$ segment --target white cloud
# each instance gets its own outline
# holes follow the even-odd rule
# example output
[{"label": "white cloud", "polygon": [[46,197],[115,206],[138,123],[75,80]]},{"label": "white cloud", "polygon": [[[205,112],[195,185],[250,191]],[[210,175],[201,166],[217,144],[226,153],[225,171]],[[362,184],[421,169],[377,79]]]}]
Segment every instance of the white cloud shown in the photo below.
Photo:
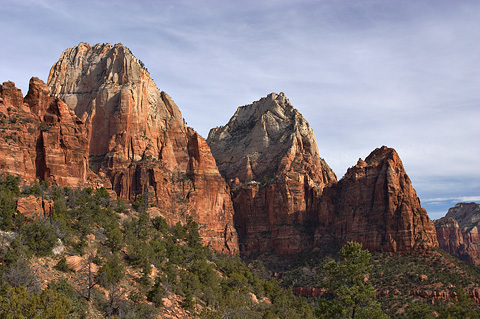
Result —
[{"label": "white cloud", "polygon": [[431,204],[432,205],[442,204],[445,202],[452,202],[456,203],[463,202],[480,202],[480,196],[462,196],[458,197],[447,197],[441,198],[443,197],[437,198],[431,198],[423,199],[423,202],[426,202]]}]

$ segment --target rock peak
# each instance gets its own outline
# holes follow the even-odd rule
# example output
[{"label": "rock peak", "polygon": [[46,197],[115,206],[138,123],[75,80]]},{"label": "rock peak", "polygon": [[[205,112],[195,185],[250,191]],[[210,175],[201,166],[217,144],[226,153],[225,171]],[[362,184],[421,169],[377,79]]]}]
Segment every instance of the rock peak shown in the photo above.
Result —
[{"label": "rock peak", "polygon": [[238,250],[236,235],[233,225],[233,208],[229,189],[219,172],[206,142],[184,123],[180,110],[168,95],[158,89],[141,61],[136,58],[129,49],[122,44],[97,44],[92,47],[86,43],[81,43],[76,47],[65,50],[50,71],[48,84],[54,96],[66,102],[85,123],[88,133],[90,166],[100,175],[105,176],[117,195],[129,201],[134,201],[142,194],[148,194],[152,204],[157,207],[156,213],[163,215],[169,223],[184,222],[190,217],[200,224],[200,234],[205,243],[218,250],[234,253]]},{"label": "rock peak", "polygon": [[395,149],[387,147],[388,146],[383,146],[379,148],[377,148],[373,151],[371,153],[365,160],[367,163],[372,164],[377,163],[386,159],[389,158],[397,160],[398,159],[399,161],[399,156]]},{"label": "rock peak", "polygon": [[478,266],[480,265],[480,204],[472,202],[470,203],[458,203],[453,207],[449,209],[445,217],[435,221],[435,225],[437,232],[437,236],[440,247],[460,259]]},{"label": "rock peak", "polygon": [[[123,157],[139,160],[149,148],[155,149],[154,140],[157,136],[150,136],[151,132],[160,129],[166,130],[168,126],[175,126],[182,131],[186,130],[180,110],[168,96],[160,92],[141,61],[136,58],[127,47],[120,43],[114,45],[108,44],[97,44],[92,47],[87,43],[80,43],[78,46],[65,50],[58,61],[53,66],[49,75],[48,84],[53,95],[61,99],[74,110],[78,117],[86,120],[90,140],[95,142],[90,144],[90,153],[94,156],[100,156],[111,152],[115,146],[123,148]],[[121,135],[131,136],[127,124],[132,124],[139,129],[138,135],[148,136],[153,143],[141,142],[135,151],[131,151],[127,141],[122,147],[117,141],[113,140]],[[148,156],[158,157],[158,155],[148,153]]]},{"label": "rock peak", "polygon": [[364,161],[360,159],[355,166],[351,167],[337,185],[325,190],[319,206],[318,220],[322,222],[316,231],[317,244],[324,245],[333,238],[341,239],[343,243],[350,241],[357,241],[362,243],[364,248],[368,248],[372,251],[380,250],[393,251],[409,251],[438,246],[435,229],[426,212],[422,207],[410,180],[396,151],[392,148],[383,146],[374,150]]},{"label": "rock peak", "polygon": [[336,181],[335,174],[320,156],[313,131],[308,123],[283,94],[272,93],[267,96],[249,105],[239,107],[228,123],[224,126],[212,129],[207,139],[220,171],[232,187],[234,205],[237,216],[236,220],[242,252],[246,254],[261,252],[272,248],[277,252],[284,254],[294,254],[307,247],[312,241],[307,230],[310,221],[312,205],[325,186]]},{"label": "rock peak", "polygon": [[302,171],[314,176],[314,168],[319,169],[318,182],[325,184],[336,179],[335,174],[320,157],[314,134],[309,124],[304,118],[293,106],[283,93],[272,93],[265,97],[248,105],[239,107],[228,123],[224,126],[215,128],[211,130],[207,139],[222,174],[227,180],[238,178],[243,182],[251,179],[256,180],[275,175],[279,175],[288,171]]}]

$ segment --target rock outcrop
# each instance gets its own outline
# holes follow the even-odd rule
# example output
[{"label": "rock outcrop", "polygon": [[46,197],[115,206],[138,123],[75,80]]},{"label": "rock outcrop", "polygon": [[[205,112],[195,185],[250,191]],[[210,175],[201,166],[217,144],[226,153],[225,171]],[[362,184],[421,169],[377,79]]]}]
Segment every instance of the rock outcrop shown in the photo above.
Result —
[{"label": "rock outcrop", "polygon": [[450,208],[446,216],[438,220],[434,221],[437,233],[438,242],[440,247],[452,255],[457,257],[462,260],[478,266],[480,263],[480,237],[479,233],[480,223],[480,204],[473,203],[458,203],[454,207]]},{"label": "rock outcrop", "polygon": [[294,109],[283,93],[272,95],[238,109],[227,125],[212,129],[207,140],[221,172],[231,186],[235,210],[235,220],[242,251],[246,255],[263,252],[270,248],[281,254],[294,254],[306,248],[340,246],[349,241],[357,241],[370,250],[407,251],[438,246],[434,227],[423,208],[395,150],[385,147],[379,148],[348,171],[338,183],[333,172],[319,154],[313,131],[300,113]]},{"label": "rock outcrop", "polygon": [[75,187],[85,186],[87,179],[88,157],[88,145],[87,134],[84,124],[64,102],[49,96],[49,89],[44,82],[36,78],[31,78],[28,95],[23,99],[22,92],[11,82],[7,82],[0,86],[0,149],[0,168],[3,174],[10,174],[20,176],[24,181],[44,180],[64,186]]},{"label": "rock outcrop", "polygon": [[262,252],[272,248],[277,252],[283,254],[291,254],[298,253],[313,242],[312,213],[313,204],[325,186],[336,181],[336,176],[324,160],[320,157],[313,131],[306,120],[292,105],[283,93],[272,94],[250,105],[239,107],[227,125],[211,130],[207,139],[219,169],[231,187],[236,215],[235,220],[242,252],[246,254]]},{"label": "rock outcrop", "polygon": [[41,218],[45,218],[51,215],[53,211],[54,205],[52,200],[43,199],[39,197],[35,197],[34,194],[26,197],[18,197],[17,202],[17,211],[25,216],[25,217],[34,219]]},{"label": "rock outcrop", "polygon": [[410,180],[397,153],[394,149],[383,146],[373,151],[365,160],[359,159],[357,164],[348,170],[344,177],[336,184],[325,190],[319,204],[317,226],[315,237],[316,245],[325,245],[333,240],[340,241],[340,246],[349,241],[361,242],[364,248],[374,251],[378,250],[389,251],[409,251],[438,246],[434,225],[428,217],[427,212],[423,209]]},{"label": "rock outcrop", "polygon": [[233,207],[228,187],[217,169],[209,148],[204,139],[186,125],[178,108],[170,97],[158,89],[140,60],[135,58],[129,49],[120,44],[113,46],[109,44],[91,46],[81,42],[77,47],[65,50],[58,61],[51,69],[48,81],[52,94],[66,103],[85,122],[88,133],[90,164],[99,175],[107,177],[117,195],[130,201],[135,201],[141,194],[148,199],[152,213],[162,214],[169,223],[184,222],[191,217],[200,224],[200,233],[206,244],[220,251],[234,253],[238,250],[237,237],[233,222]]}]

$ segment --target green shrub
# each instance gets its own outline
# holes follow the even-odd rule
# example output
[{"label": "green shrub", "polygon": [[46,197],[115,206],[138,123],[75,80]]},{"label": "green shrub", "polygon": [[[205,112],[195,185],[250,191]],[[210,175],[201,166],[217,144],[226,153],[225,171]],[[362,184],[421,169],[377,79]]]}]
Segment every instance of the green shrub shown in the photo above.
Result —
[{"label": "green shrub", "polygon": [[58,240],[51,225],[48,220],[42,219],[38,219],[40,220],[35,220],[30,223],[26,223],[21,230],[21,234],[23,242],[28,246],[35,255],[40,256],[46,256],[50,254],[54,246]]},{"label": "green shrub", "polygon": [[71,272],[71,271],[68,266],[66,262],[66,258],[64,257],[62,257],[55,266],[54,268],[58,270],[66,273]]}]

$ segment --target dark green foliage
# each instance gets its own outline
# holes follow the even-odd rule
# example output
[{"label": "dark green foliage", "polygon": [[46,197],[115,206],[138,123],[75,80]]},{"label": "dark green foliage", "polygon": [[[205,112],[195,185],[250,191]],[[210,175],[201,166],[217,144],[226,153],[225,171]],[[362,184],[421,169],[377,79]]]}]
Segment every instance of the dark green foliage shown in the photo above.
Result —
[{"label": "dark green foliage", "polygon": [[167,232],[169,228],[165,218],[161,217],[162,216],[158,216],[151,219],[152,226],[158,231],[161,233],[163,233]]},{"label": "dark green foliage", "polygon": [[127,205],[126,205],[124,200],[123,199],[119,197],[118,199],[117,197],[115,208],[115,212],[120,213],[124,213],[127,208]]},{"label": "dark green foliage", "polygon": [[50,283],[47,288],[55,292],[60,296],[63,297],[70,302],[71,306],[71,310],[67,318],[86,318],[88,310],[88,305],[85,299],[80,296],[66,280],[60,280],[58,281],[54,281]]},{"label": "dark green foliage", "polygon": [[429,319],[436,319],[435,311],[432,306],[424,303],[412,303],[408,305],[406,313],[408,318]]},{"label": "dark green foliage", "polygon": [[46,256],[50,254],[55,244],[58,240],[56,236],[53,228],[49,220],[43,219],[38,219],[25,224],[20,231],[20,235],[22,239],[26,246],[28,246],[33,253],[38,256]]},{"label": "dark green foliage", "polygon": [[447,319],[459,318],[468,318],[473,319],[480,318],[480,307],[475,302],[463,289],[460,288],[456,290],[458,300],[455,302],[445,303],[441,303],[434,305],[418,302],[409,304],[407,308],[406,314],[408,318],[422,319],[449,318]]},{"label": "dark green foliage", "polygon": [[387,316],[382,313],[380,305],[375,299],[376,294],[373,285],[366,279],[373,267],[370,263],[371,254],[366,250],[362,250],[361,244],[352,242],[348,242],[341,250],[341,260],[337,262],[333,260],[325,264],[324,269],[326,276],[325,286],[327,290],[327,294],[320,302],[320,308],[317,314],[323,317],[328,318],[384,318]]},{"label": "dark green foliage", "polygon": [[7,189],[13,193],[13,194],[18,195],[20,194],[20,190],[19,185],[20,178],[17,176],[8,175],[4,178],[1,178],[0,180],[0,184],[3,188]]},{"label": "dark green foliage", "polygon": [[7,289],[4,295],[0,296],[0,318],[26,318],[37,319],[48,318],[57,319],[67,318],[71,310],[72,306],[69,300],[52,289],[45,289],[39,293],[28,293],[26,289],[22,286],[20,287]]},{"label": "dark green foliage", "polygon": [[9,175],[4,178],[0,178],[0,230],[11,230],[13,226],[15,213],[16,213],[16,199],[20,192],[19,186],[19,178]]},{"label": "dark green foliage", "polygon": [[109,288],[113,286],[118,284],[125,274],[125,268],[117,254],[113,254],[109,256],[105,264],[100,269],[98,272],[98,280],[99,284],[106,288]]},{"label": "dark green foliage", "polygon": [[132,206],[136,211],[141,212],[141,213],[146,211],[148,207],[148,193],[144,193],[144,194],[138,196],[134,203],[132,203]]},{"label": "dark green foliage", "polygon": [[148,291],[147,296],[147,300],[154,303],[157,307],[159,307],[163,306],[163,302],[162,299],[164,296],[164,288],[162,284],[162,279],[161,277],[157,277],[155,283],[150,291]]},{"label": "dark green foliage", "polygon": [[54,268],[58,270],[66,273],[71,272],[71,271],[68,266],[66,262],[66,258],[64,257],[57,262],[57,263]]},{"label": "dark green foliage", "polygon": [[120,230],[118,222],[117,223],[116,220],[105,226],[106,235],[107,237],[106,246],[110,248],[111,251],[115,253],[116,252],[120,251],[124,246],[124,240],[122,231]]}]

